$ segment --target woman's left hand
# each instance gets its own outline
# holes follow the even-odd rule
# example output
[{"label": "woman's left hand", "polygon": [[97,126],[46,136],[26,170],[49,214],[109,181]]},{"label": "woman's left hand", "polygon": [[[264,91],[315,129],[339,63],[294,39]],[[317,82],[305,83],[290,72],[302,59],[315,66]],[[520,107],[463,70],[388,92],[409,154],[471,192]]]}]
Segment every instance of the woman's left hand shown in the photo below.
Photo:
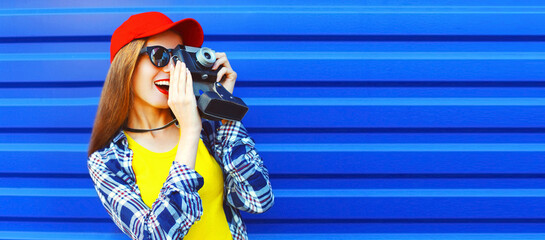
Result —
[{"label": "woman's left hand", "polygon": [[[216,57],[216,61],[213,67],[212,66],[212,70],[216,70],[219,66],[223,66],[218,73],[216,81],[221,83],[232,95],[233,93],[235,84],[237,76],[237,74],[232,68],[224,52],[217,52],[215,53]],[[224,75],[227,77],[222,81],[221,80]]]}]

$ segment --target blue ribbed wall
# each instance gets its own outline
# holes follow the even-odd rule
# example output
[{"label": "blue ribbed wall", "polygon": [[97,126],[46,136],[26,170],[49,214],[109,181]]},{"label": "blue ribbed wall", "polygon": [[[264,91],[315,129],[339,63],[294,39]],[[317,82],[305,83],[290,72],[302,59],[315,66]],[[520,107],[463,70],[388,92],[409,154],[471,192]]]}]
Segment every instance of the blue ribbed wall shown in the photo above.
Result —
[{"label": "blue ribbed wall", "polygon": [[181,3],[177,1],[127,1],[1,1],[0,6],[0,239],[126,239],[108,217],[93,188],[86,166],[86,149],[103,81],[109,66],[109,39],[114,29],[133,13],[155,10],[164,12],[175,20],[191,16],[202,23],[205,33],[205,46],[226,52],[239,77],[235,93],[249,104],[250,110],[244,121],[269,169],[276,198],[276,205],[263,215],[244,215],[252,239],[545,239],[545,1],[437,1],[425,0],[403,1],[276,1],[272,3],[248,1],[214,1]]}]

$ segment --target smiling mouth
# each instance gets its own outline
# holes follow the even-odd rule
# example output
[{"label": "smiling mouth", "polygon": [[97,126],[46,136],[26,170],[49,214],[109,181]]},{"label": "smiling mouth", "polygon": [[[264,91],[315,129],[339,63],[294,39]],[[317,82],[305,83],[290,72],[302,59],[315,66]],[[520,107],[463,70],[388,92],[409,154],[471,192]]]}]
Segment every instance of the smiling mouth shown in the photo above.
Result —
[{"label": "smiling mouth", "polygon": [[157,81],[153,83],[156,85],[157,89],[158,88],[166,92],[168,92],[169,88],[169,81],[165,80],[160,80],[162,81]]}]

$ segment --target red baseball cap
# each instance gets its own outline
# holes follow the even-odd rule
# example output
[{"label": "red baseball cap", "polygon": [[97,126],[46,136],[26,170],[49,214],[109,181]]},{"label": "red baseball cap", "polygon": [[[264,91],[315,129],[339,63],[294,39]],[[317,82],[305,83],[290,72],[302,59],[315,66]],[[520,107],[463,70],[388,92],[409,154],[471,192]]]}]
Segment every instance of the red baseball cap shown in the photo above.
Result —
[{"label": "red baseball cap", "polygon": [[144,13],[136,14],[131,16],[120,26],[115,30],[111,38],[110,53],[110,62],[112,62],[115,56],[120,49],[133,40],[136,39],[148,37],[171,29],[179,33],[182,37],[185,46],[201,47],[203,42],[204,36],[201,25],[194,19],[188,18],[175,22],[162,13],[158,12],[146,12]]}]

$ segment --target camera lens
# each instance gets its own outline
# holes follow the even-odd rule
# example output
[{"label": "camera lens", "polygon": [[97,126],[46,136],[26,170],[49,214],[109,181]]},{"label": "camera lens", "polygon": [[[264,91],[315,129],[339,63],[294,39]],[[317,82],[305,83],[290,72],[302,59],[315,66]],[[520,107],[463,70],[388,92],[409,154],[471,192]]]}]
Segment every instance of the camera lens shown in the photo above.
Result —
[{"label": "camera lens", "polygon": [[208,68],[212,67],[215,62],[215,52],[211,49],[206,47],[202,47],[204,48],[199,49],[197,53],[196,54],[197,62],[202,66],[206,68]]}]

